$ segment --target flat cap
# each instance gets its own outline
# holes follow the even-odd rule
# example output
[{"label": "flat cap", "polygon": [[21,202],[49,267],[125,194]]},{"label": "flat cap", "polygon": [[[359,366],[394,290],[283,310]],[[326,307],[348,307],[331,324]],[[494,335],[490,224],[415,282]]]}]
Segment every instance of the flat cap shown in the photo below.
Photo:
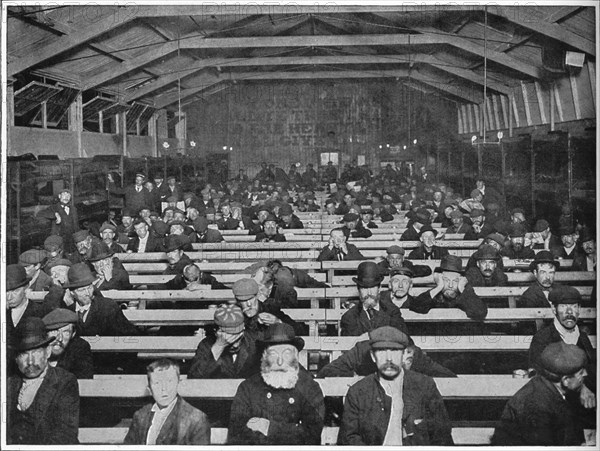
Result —
[{"label": "flat cap", "polygon": [[116,232],[116,227],[112,224],[106,222],[102,224],[102,225],[100,228],[100,233],[106,230],[110,230],[114,232]]},{"label": "flat cap", "polygon": [[53,310],[42,318],[47,330],[55,330],[65,326],[69,324],[78,324],[78,315],[74,311],[67,309],[62,308],[58,308]]},{"label": "flat cap", "polygon": [[561,285],[556,285],[550,292],[548,296],[548,300],[554,305],[563,304],[582,304],[582,299],[581,295],[577,289],[571,286]]},{"label": "flat cap", "polygon": [[222,305],[215,310],[214,318],[215,324],[219,327],[221,331],[232,334],[238,334],[244,330],[244,316],[240,307],[236,305]]},{"label": "flat cap", "polygon": [[574,374],[583,368],[587,362],[587,358],[584,350],[575,345],[567,344],[562,340],[550,344],[541,352],[540,363],[543,369],[559,376],[566,376]]},{"label": "flat cap", "polygon": [[485,238],[486,240],[490,240],[495,242],[499,244],[500,246],[504,246],[505,242],[505,238],[501,234],[494,232],[495,233],[488,234]]},{"label": "flat cap", "polygon": [[409,339],[407,335],[395,327],[389,326],[383,326],[369,332],[369,342],[372,349],[405,349],[409,344]]},{"label": "flat cap", "polygon": [[404,255],[405,253],[405,249],[397,245],[392,245],[386,249],[386,253],[389,255],[393,254],[397,254]]},{"label": "flat cap", "polygon": [[415,221],[420,223],[423,224],[428,224],[430,221],[431,216],[430,215],[429,211],[423,208],[419,208],[416,212],[415,217]]},{"label": "flat cap", "polygon": [[533,229],[533,232],[537,232],[538,233],[543,231],[549,228],[549,222],[544,219],[541,219],[537,220]]},{"label": "flat cap", "polygon": [[280,208],[279,212],[280,216],[284,216],[291,215],[293,212],[292,206],[290,204],[286,203],[284,203]]},{"label": "flat cap", "polygon": [[575,233],[575,231],[574,227],[570,225],[565,225],[567,226],[561,226],[559,229],[559,235],[562,236],[571,235]]},{"label": "flat cap", "polygon": [[166,202],[169,203],[176,203],[178,200],[177,196],[170,196],[166,198]]},{"label": "flat cap", "polygon": [[402,275],[410,277],[414,277],[414,273],[409,267],[401,266],[402,267],[392,269],[390,272],[389,277],[390,275],[390,281],[394,276],[398,275]]},{"label": "flat cap", "polygon": [[257,282],[254,280],[249,278],[245,278],[239,280],[235,282],[232,288],[233,293],[236,299],[240,301],[245,301],[254,297],[258,292],[259,288]]},{"label": "flat cap", "polygon": [[463,217],[463,213],[459,210],[453,210],[449,215],[451,219],[457,218],[461,218]]},{"label": "flat cap", "polygon": [[56,249],[64,247],[63,246],[63,239],[61,236],[57,235],[50,235],[45,239],[44,244],[44,248],[49,251],[52,251]]},{"label": "flat cap", "polygon": [[526,230],[524,226],[522,224],[518,223],[514,223],[510,225],[508,237],[524,237],[526,234]]},{"label": "flat cap", "polygon": [[434,237],[437,237],[437,230],[432,227],[432,226],[428,224],[429,225],[425,225],[420,229],[419,234],[420,238],[424,233],[429,232],[430,232],[434,234]]},{"label": "flat cap", "polygon": [[47,254],[45,250],[34,249],[30,249],[22,253],[19,257],[19,263],[24,266],[31,265],[36,265],[41,263],[47,258]]},{"label": "flat cap", "polygon": [[483,216],[485,215],[485,211],[479,208],[473,208],[470,213],[470,217],[473,218]]},{"label": "flat cap", "polygon": [[90,236],[90,235],[88,230],[78,230],[77,232],[73,233],[73,239],[75,243],[77,243],[83,241]]}]

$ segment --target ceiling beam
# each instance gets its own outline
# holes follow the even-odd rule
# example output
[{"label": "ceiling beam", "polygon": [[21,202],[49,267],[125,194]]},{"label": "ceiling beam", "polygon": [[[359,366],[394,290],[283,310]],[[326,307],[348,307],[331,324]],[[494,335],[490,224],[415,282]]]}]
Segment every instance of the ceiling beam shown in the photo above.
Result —
[{"label": "ceiling beam", "polygon": [[26,70],[86,43],[91,40],[131,21],[136,18],[136,12],[140,9],[137,7],[132,9],[118,7],[113,9],[113,13],[105,16],[101,19],[93,23],[88,24],[80,30],[64,36],[49,44],[44,45],[7,65],[7,75],[10,77]]}]

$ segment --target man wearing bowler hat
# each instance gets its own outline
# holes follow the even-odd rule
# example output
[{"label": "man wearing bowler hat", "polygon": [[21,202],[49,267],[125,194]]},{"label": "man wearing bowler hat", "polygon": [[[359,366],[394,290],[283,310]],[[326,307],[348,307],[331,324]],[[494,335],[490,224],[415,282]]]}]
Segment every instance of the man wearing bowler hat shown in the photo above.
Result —
[{"label": "man wearing bowler hat", "polygon": [[549,297],[555,317],[553,322],[540,330],[535,334],[530,345],[529,355],[530,366],[539,372],[541,368],[541,354],[549,343],[562,342],[576,346],[585,352],[587,359],[585,383],[581,389],[574,404],[588,410],[588,414],[593,413],[592,409],[596,408],[596,352],[591,343],[588,334],[577,325],[580,314],[582,299],[578,290],[570,286],[558,286],[550,293]]},{"label": "man wearing bowler hat", "polygon": [[143,186],[146,178],[144,174],[139,172],[135,174],[135,184],[122,188],[116,186],[112,173],[108,173],[108,187],[111,194],[121,197],[124,197],[124,207],[130,209],[134,212],[138,212],[143,208],[147,208],[152,206],[154,201],[152,194]]},{"label": "man wearing bowler hat", "polygon": [[343,415],[338,437],[338,445],[365,446],[416,446],[420,445],[441,446],[453,445],[450,421],[442,398],[433,379],[422,374],[404,369],[402,365],[404,352],[409,344],[408,335],[392,327],[383,327],[372,331],[369,336],[371,358],[377,367],[377,371],[367,376],[349,388],[345,401]]},{"label": "man wearing bowler hat", "polygon": [[453,255],[448,255],[442,258],[440,265],[434,272],[434,281],[436,286],[430,290],[425,292],[414,298],[414,302],[410,302],[406,307],[418,313],[427,313],[432,308],[458,308],[466,313],[467,317],[476,320],[483,320],[487,314],[487,306],[475,293],[472,287],[464,275],[463,267],[461,258]]},{"label": "man wearing bowler hat", "polygon": [[109,290],[131,290],[132,286],[129,279],[129,274],[120,261],[108,247],[105,242],[100,242],[93,245],[89,259],[95,269],[98,279],[95,285],[97,289],[102,291]]},{"label": "man wearing bowler hat", "polygon": [[581,241],[583,252],[579,252],[574,258],[572,270],[577,271],[596,271],[596,260],[597,256],[596,247],[596,237],[595,232],[596,231],[587,226],[582,229],[580,241]]},{"label": "man wearing bowler hat", "polygon": [[62,308],[56,308],[45,316],[43,319],[49,337],[55,339],[50,343],[51,354],[48,360],[49,365],[53,367],[58,367],[70,372],[79,379],[88,379],[93,378],[94,372],[93,358],[91,348],[88,342],[77,335],[78,316],[74,311]]},{"label": "man wearing bowler hat", "polygon": [[284,203],[279,211],[279,219],[280,217],[279,226],[283,229],[303,229],[304,227],[302,222],[293,212],[292,206],[288,203]]},{"label": "man wearing bowler hat", "polygon": [[422,227],[419,232],[419,240],[421,243],[418,247],[412,250],[408,257],[410,260],[425,260],[440,259],[449,254],[447,248],[440,247],[435,245],[437,235],[437,231],[428,224]]},{"label": "man wearing bowler hat", "polygon": [[188,373],[189,378],[207,379],[212,378],[218,379],[223,378],[247,378],[259,371],[259,360],[256,354],[255,336],[245,328],[245,318],[241,308],[234,304],[223,304],[214,311],[214,320],[217,328],[214,334],[210,334],[199,343]]},{"label": "man wearing bowler hat", "polygon": [[76,302],[66,307],[78,314],[78,325],[82,336],[128,336],[139,335],[137,328],[124,316],[123,311],[112,299],[105,298],[99,291],[95,290],[94,285],[96,278],[85,262],[72,265],[68,272],[69,283],[63,286],[70,289]]},{"label": "man wearing bowler hat", "polygon": [[380,286],[384,277],[376,263],[368,261],[359,264],[357,271],[357,277],[352,279],[356,284],[358,289],[359,303],[355,304],[342,315],[340,327],[341,327],[341,335],[348,336],[358,336],[377,328],[385,325],[389,325],[395,327],[404,332],[407,332],[406,324],[402,318],[399,308],[390,301],[382,301],[380,293]]},{"label": "man wearing bowler hat", "polygon": [[584,385],[587,360],[585,352],[579,347],[561,341],[549,344],[542,352],[539,359],[540,373],[534,377],[507,402],[501,417],[499,426],[495,430],[492,440],[492,445],[507,446],[580,446],[585,444],[583,426],[567,398],[573,394],[577,395]]},{"label": "man wearing bowler hat", "polygon": [[562,244],[551,246],[550,250],[556,259],[573,259],[582,252],[580,248],[578,248],[577,241],[579,234],[572,225],[567,225],[560,227],[559,232],[561,243]]},{"label": "man wearing bowler hat", "polygon": [[428,211],[423,208],[419,208],[414,215],[413,221],[402,234],[400,240],[403,241],[418,241],[420,238],[420,232],[423,227],[431,224],[430,215]]},{"label": "man wearing bowler hat", "polygon": [[520,224],[511,224],[509,231],[509,242],[501,251],[501,256],[511,259],[523,260],[526,259],[534,259],[536,254],[534,250],[529,245],[525,246],[526,229]]},{"label": "man wearing bowler hat", "polygon": [[46,265],[47,259],[47,252],[44,250],[36,249],[32,249],[22,253],[19,257],[19,264],[24,267],[27,275],[31,279],[28,286],[31,291],[47,291],[52,285],[52,278],[42,270],[42,267]]},{"label": "man wearing bowler hat", "polygon": [[62,189],[58,195],[59,202],[51,206],[39,213],[39,216],[48,219],[52,221],[51,234],[61,236],[64,241],[64,246],[67,252],[73,252],[75,249],[72,237],[73,233],[79,229],[79,225],[77,211],[72,201],[72,192],[66,189]]},{"label": "man wearing bowler hat", "polygon": [[269,214],[265,219],[263,223],[263,231],[256,234],[255,241],[258,242],[285,242],[286,240],[285,236],[278,232],[277,219],[273,214]]},{"label": "man wearing bowler hat", "polygon": [[282,322],[270,326],[264,336],[256,345],[261,356],[260,372],[250,377],[240,384],[233,401],[229,425],[228,444],[241,445],[320,445],[325,413],[324,398],[320,386],[299,363],[299,352],[303,349],[304,341],[296,336],[291,326]]},{"label": "man wearing bowler hat", "polygon": [[473,255],[477,265],[466,270],[465,276],[470,284],[475,287],[491,287],[506,286],[508,282],[506,274],[499,268],[498,263],[501,257],[497,250],[490,245],[483,244]]},{"label": "man wearing bowler hat", "polygon": [[554,283],[555,273],[560,266],[560,262],[556,260],[550,251],[541,251],[536,254],[535,258],[530,264],[529,268],[536,280],[532,282],[520,298],[518,303],[518,307],[531,308],[551,307],[551,304],[548,299],[551,291],[560,284]]},{"label": "man wearing bowler hat", "polygon": [[19,324],[15,332],[14,350],[16,354],[15,360],[20,374],[7,378],[7,421],[6,428],[8,445],[65,445],[78,443],[79,409],[79,389],[76,377],[62,368],[50,366],[48,361],[52,353],[50,343],[54,341],[54,337],[48,337],[45,325],[41,318],[28,317]]},{"label": "man wearing bowler hat", "polygon": [[194,263],[193,262],[188,255],[184,253],[183,248],[190,242],[186,237],[179,235],[169,235],[165,240],[165,246],[164,251],[166,252],[168,261],[168,266],[162,274],[165,275],[174,275],[176,276],[165,284],[165,289],[176,290],[186,289],[186,285],[183,274],[184,267]]}]

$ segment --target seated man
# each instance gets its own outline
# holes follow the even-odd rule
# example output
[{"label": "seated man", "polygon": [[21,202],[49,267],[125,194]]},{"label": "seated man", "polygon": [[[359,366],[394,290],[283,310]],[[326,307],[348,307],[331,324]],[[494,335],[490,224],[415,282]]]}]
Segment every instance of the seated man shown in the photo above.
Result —
[{"label": "seated man", "polygon": [[470,284],[475,287],[491,287],[506,286],[508,282],[507,276],[498,266],[498,262],[501,258],[499,254],[493,246],[484,244],[475,252],[473,256],[476,261],[476,267],[469,268],[466,272],[465,276]]},{"label": "seated man", "polygon": [[63,248],[63,240],[61,236],[55,235],[50,235],[45,239],[44,244],[44,250],[46,251],[47,259],[45,263],[41,268],[49,275],[48,265],[54,261],[60,259],[68,259],[69,255],[65,255]]},{"label": "seated man", "polygon": [[43,320],[49,337],[55,338],[50,345],[51,351],[51,355],[48,360],[49,365],[53,367],[58,367],[70,372],[78,379],[91,379],[94,375],[94,366],[91,348],[89,343],[77,335],[78,316],[74,311],[61,308],[56,308],[45,316]]},{"label": "seated man", "polygon": [[295,335],[293,329],[288,324],[274,324],[269,327],[266,334],[257,344],[261,355],[261,371],[242,382],[239,386],[233,401],[229,425],[228,444],[241,445],[320,445],[325,413],[324,397],[320,387],[298,361],[298,354],[303,349],[304,341]]},{"label": "seated man", "polygon": [[103,242],[106,244],[113,253],[121,253],[126,252],[121,245],[119,245],[115,239],[117,228],[115,225],[106,222],[101,225],[99,232]]},{"label": "seated man", "polygon": [[193,226],[197,236],[196,242],[201,243],[217,243],[225,241],[221,233],[217,230],[208,227],[209,223],[205,217],[200,216],[194,221]]},{"label": "seated man", "polygon": [[420,229],[419,236],[419,240],[421,241],[421,245],[412,251],[408,256],[409,259],[414,260],[425,260],[440,259],[449,254],[447,248],[440,247],[435,245],[435,240],[438,232],[429,225],[425,225]]},{"label": "seated man", "polygon": [[595,394],[596,388],[596,353],[586,332],[576,324],[579,318],[582,300],[578,290],[569,286],[561,286],[553,289],[549,296],[555,318],[553,322],[540,330],[535,334],[530,345],[529,354],[530,367],[534,368],[537,372],[542,372],[541,357],[543,351],[549,343],[562,342],[576,346],[584,351],[587,359],[585,380],[576,398],[566,400],[575,406],[575,410],[579,416],[587,420],[587,428],[595,428],[595,416],[596,398]]},{"label": "seated man", "polygon": [[364,208],[361,210],[360,219],[360,225],[364,228],[373,229],[378,228],[378,226],[373,220],[374,212],[372,208]]},{"label": "seated man", "polygon": [[406,324],[402,318],[400,310],[390,301],[383,300],[379,293],[381,283],[384,278],[376,263],[367,261],[360,263],[357,270],[357,277],[353,279],[357,286],[359,294],[359,303],[353,306],[342,315],[340,324],[342,336],[358,336],[377,328],[383,326],[389,325],[395,327],[404,332],[407,332]]},{"label": "seated man", "polygon": [[445,234],[472,234],[473,232],[472,227],[464,222],[464,217],[463,213],[459,210],[455,210],[450,213],[450,218],[452,222],[452,226],[448,227]]},{"label": "seated man", "polygon": [[577,246],[578,233],[575,230],[573,226],[564,226],[559,229],[559,233],[562,244],[552,246],[550,250],[556,259],[574,259],[580,251]]},{"label": "seated man", "polygon": [[302,222],[293,212],[292,206],[286,203],[280,208],[279,213],[280,220],[279,223],[279,227],[283,229],[303,229],[304,227]]},{"label": "seated man", "polygon": [[79,408],[80,403],[78,382],[75,376],[61,368],[49,365],[48,361],[52,353],[50,345],[55,339],[48,336],[44,323],[41,318],[27,317],[16,327],[14,344],[18,374],[8,378],[6,390],[7,445],[57,445],[78,444]]},{"label": "seated man", "polygon": [[551,233],[549,223],[544,219],[538,219],[534,226],[532,233],[528,234],[530,238],[532,244],[531,245],[532,249],[538,249],[549,250],[556,245],[560,245],[560,239],[556,236]]},{"label": "seated man", "polygon": [[185,237],[177,235],[169,235],[165,241],[165,251],[167,255],[168,262],[168,266],[162,274],[165,275],[175,275],[175,277],[164,284],[165,289],[174,290],[186,289],[186,285],[183,274],[184,268],[193,263],[189,256],[184,253],[183,247],[190,242]]},{"label": "seated man", "polygon": [[434,272],[434,281],[436,285],[433,289],[424,292],[415,298],[413,301],[404,306],[418,313],[427,313],[432,308],[458,308],[466,313],[467,317],[476,320],[483,320],[487,314],[487,306],[475,293],[472,286],[468,282],[464,275],[461,258],[453,255],[449,255],[442,258],[440,265]]},{"label": "seated man", "polygon": [[389,275],[389,284],[388,282],[389,289],[381,293],[381,299],[387,303],[388,301],[399,308],[403,308],[406,303],[407,306],[414,302],[414,297],[408,293],[412,287],[414,274],[410,268],[400,267],[400,268],[392,270]]},{"label": "seated man", "polygon": [[71,254],[70,259],[73,264],[78,263],[85,262],[89,262],[89,258],[91,254],[92,245],[102,242],[95,236],[90,235],[89,231],[85,230],[79,230],[73,234],[73,240],[75,244],[77,251],[73,254]]},{"label": "seated man", "polygon": [[493,226],[490,224],[485,222],[485,211],[479,208],[471,209],[469,216],[471,221],[472,227],[472,232],[465,233],[464,240],[476,240],[481,239],[487,236],[495,231]]},{"label": "seated man", "polygon": [[343,228],[336,228],[331,230],[328,245],[322,249],[317,259],[319,261],[339,261],[364,260],[364,256],[360,252],[353,244],[347,243],[347,236]]},{"label": "seated man", "polygon": [[[371,349],[369,340],[365,339],[356,343],[350,350],[346,351],[339,357],[319,370],[317,377],[321,378],[328,377],[344,377],[365,376],[377,372],[377,367],[370,354]],[[456,377],[456,374],[443,366],[433,361],[422,349],[415,345],[409,336],[409,343],[403,356],[402,364],[403,370],[412,370],[431,377]],[[393,333],[393,326],[382,326],[381,328],[375,329],[368,333],[368,338],[384,332]]]},{"label": "seated man", "polygon": [[429,212],[423,208],[419,208],[415,213],[413,219],[406,229],[403,233],[400,239],[402,241],[418,241],[421,235],[420,232],[424,226],[430,226],[431,222]]},{"label": "seated man", "polygon": [[583,252],[578,253],[574,258],[572,269],[574,271],[596,271],[596,260],[597,256],[596,249],[596,237],[595,232],[588,227],[584,227],[581,236],[581,240]]},{"label": "seated man", "polygon": [[246,378],[259,371],[258,358],[256,354],[255,342],[256,336],[245,329],[244,318],[241,308],[236,305],[222,305],[215,310],[214,317],[216,328],[214,335],[210,334],[199,343],[188,373],[188,378],[213,378],[217,379],[226,378]]},{"label": "seated man", "polygon": [[501,250],[501,255],[506,258],[519,260],[528,259],[534,259],[536,254],[532,248],[525,245],[526,229],[520,224],[512,224],[510,228],[509,235],[510,243]]},{"label": "seated man", "polygon": [[196,242],[196,235],[195,231],[191,227],[187,227],[183,221],[177,220],[173,220],[168,224],[169,228],[169,232],[168,236],[179,236],[185,238],[187,242],[182,249],[187,252],[191,252],[194,250],[192,244],[194,242]]},{"label": "seated man", "polygon": [[47,254],[45,250],[32,249],[22,253],[19,257],[19,264],[25,268],[26,276],[31,279],[28,285],[28,289],[32,291],[47,291],[52,285],[52,278],[41,269],[46,265],[47,258]]},{"label": "seated man", "polygon": [[354,238],[368,238],[372,236],[372,232],[367,228],[364,227],[359,221],[359,216],[355,213],[351,212],[345,214],[343,218],[344,226],[342,227],[348,235]]},{"label": "seated man", "polygon": [[450,421],[442,398],[433,380],[429,377],[410,370],[403,369],[402,364],[404,351],[410,343],[406,334],[394,328],[380,328],[371,332],[370,337],[371,357],[375,363],[377,371],[365,377],[349,388],[345,401],[343,417],[338,437],[338,445],[369,446],[415,446],[419,445],[442,446],[453,445]]},{"label": "seated man", "polygon": [[149,228],[148,224],[142,219],[137,219],[133,226],[136,236],[130,240],[127,248],[127,252],[143,253],[150,252],[164,252],[163,240]]},{"label": "seated man", "polygon": [[587,360],[585,352],[577,346],[560,341],[549,344],[542,352],[539,360],[540,374],[534,377],[507,402],[500,420],[500,425],[496,427],[492,440],[492,446],[550,446],[559,447],[584,445],[585,441],[582,423],[578,421],[571,405],[566,400],[567,396],[578,395],[584,384]]},{"label": "seated man", "polygon": [[95,286],[99,291],[112,290],[131,290],[132,286],[129,279],[129,274],[120,261],[108,247],[104,242],[100,242],[93,245],[89,259],[93,266],[98,277]]},{"label": "seated man", "polygon": [[195,291],[204,289],[208,285],[214,290],[228,289],[228,287],[217,280],[210,272],[202,271],[194,264],[189,264],[183,268],[183,277],[186,285],[185,289],[189,291]]},{"label": "seated man", "polygon": [[307,271],[301,269],[284,266],[280,260],[275,259],[267,261],[266,266],[277,286],[288,285],[300,288],[327,288],[330,286],[327,283],[318,281],[309,275]]},{"label": "seated man", "polygon": [[549,292],[561,284],[554,284],[555,271],[560,267],[560,262],[555,260],[551,252],[547,251],[541,251],[536,254],[535,258],[530,264],[530,270],[534,275],[536,280],[532,282],[520,298],[518,303],[518,307],[531,308],[550,307],[552,303],[548,302]]},{"label": "seated man", "polygon": [[277,218],[270,213],[263,223],[263,231],[256,234],[255,242],[285,242],[286,240],[285,236],[278,232],[277,222],[278,222]]},{"label": "seated man", "polygon": [[386,257],[377,263],[383,274],[387,274],[395,270],[398,270],[402,268],[406,268],[410,269],[415,277],[425,277],[431,275],[432,271],[430,267],[426,265],[414,265],[411,261],[404,259],[405,249],[396,245],[391,245],[386,251]]},{"label": "seated man", "polygon": [[210,445],[210,423],[205,414],[188,403],[178,395],[178,387],[180,380],[180,372],[178,364],[168,359],[159,359],[147,366],[148,388],[155,402],[147,405],[135,412],[132,423],[124,441],[125,445]]}]

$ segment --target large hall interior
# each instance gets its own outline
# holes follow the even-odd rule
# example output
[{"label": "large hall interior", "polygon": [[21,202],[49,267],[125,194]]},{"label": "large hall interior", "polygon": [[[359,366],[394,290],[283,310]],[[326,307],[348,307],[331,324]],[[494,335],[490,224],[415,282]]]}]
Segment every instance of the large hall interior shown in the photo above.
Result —
[{"label": "large hall interior", "polygon": [[[3,422],[2,444],[106,445],[135,444],[292,445],[596,445],[597,74],[598,6],[590,1],[512,5],[413,2],[393,4],[302,3],[70,4],[60,1],[3,5],[3,221],[5,302],[2,359],[8,399],[8,423]],[[150,381],[155,374],[175,368],[180,379],[169,404],[199,410],[206,437],[182,438],[139,414],[159,416],[163,406]],[[22,403],[30,383],[35,385],[31,401],[36,407],[52,373],[60,369],[76,379],[77,407],[53,419],[29,416]],[[291,345],[300,377],[292,389],[268,385],[269,349]],[[556,426],[547,410],[522,416],[546,415],[532,426],[508,408],[535,408],[514,400],[553,383],[562,396],[546,400],[561,415]],[[405,384],[431,380],[433,393],[412,398],[387,386],[381,348],[401,354],[395,365]],[[257,427],[240,398],[250,384],[251,405],[267,402]],[[354,401],[373,374],[381,392],[367,401]],[[53,351],[39,358],[36,377],[23,359],[39,348]],[[32,345],[36,326],[49,337]],[[436,398],[436,409],[414,406]],[[269,400],[257,399],[264,386]],[[371,417],[360,408],[377,410]]]}]

